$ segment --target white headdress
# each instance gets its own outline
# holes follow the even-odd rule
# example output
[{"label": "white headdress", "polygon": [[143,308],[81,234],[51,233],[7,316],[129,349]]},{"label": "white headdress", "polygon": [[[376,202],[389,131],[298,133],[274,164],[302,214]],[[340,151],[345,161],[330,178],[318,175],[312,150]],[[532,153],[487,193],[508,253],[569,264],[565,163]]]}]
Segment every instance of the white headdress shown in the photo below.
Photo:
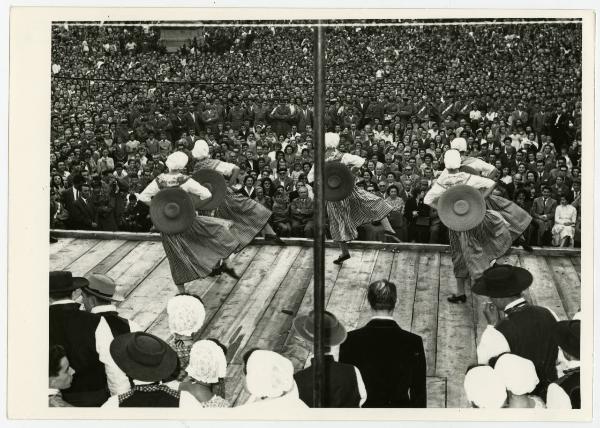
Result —
[{"label": "white headdress", "polygon": [[466,396],[468,400],[480,408],[502,408],[507,398],[506,387],[499,376],[491,366],[477,366],[468,371],[465,376],[464,385]]},{"label": "white headdress", "polygon": [[478,364],[488,364],[491,358],[496,357],[501,354],[506,352],[510,352],[510,348],[505,336],[492,326],[489,324],[483,332],[480,340],[480,344],[477,348]]},{"label": "white headdress", "polygon": [[505,354],[499,357],[494,368],[503,381],[507,390],[517,395],[524,395],[532,392],[540,381],[536,373],[535,367],[532,361],[513,354]]},{"label": "white headdress", "polygon": [[285,393],[292,390],[295,384],[293,376],[294,372],[292,363],[286,358],[275,352],[264,350],[256,350],[249,356],[246,366],[246,384],[249,392],[256,397],[263,397],[274,398],[282,396]]},{"label": "white headdress", "polygon": [[186,336],[190,336],[201,328],[205,319],[205,309],[201,301],[195,297],[187,295],[181,295],[171,298],[168,302],[167,309],[169,328],[170,332]]},{"label": "white headdress", "polygon": [[338,147],[340,138],[339,134],[331,132],[329,132],[325,134],[325,147],[326,149],[333,148],[335,148],[334,149]]},{"label": "white headdress", "polygon": [[459,169],[461,164],[461,158],[460,153],[456,150],[450,149],[445,152],[444,157],[444,164],[447,169]]},{"label": "white headdress", "polygon": [[209,148],[207,142],[204,140],[197,140],[195,143],[192,153],[193,157],[200,160],[207,158],[209,155]]},{"label": "white headdress", "polygon": [[168,156],[165,163],[169,170],[179,170],[183,169],[187,165],[189,158],[185,153],[177,151]]},{"label": "white headdress", "polygon": [[189,363],[186,369],[187,373],[195,380],[206,383],[216,383],[220,378],[224,378],[226,374],[227,363],[225,355],[221,347],[211,340],[201,340],[194,343],[190,351]]},{"label": "white headdress", "polygon": [[460,152],[465,152],[467,149],[467,143],[465,139],[461,137],[457,137],[452,140],[450,144],[451,149],[454,149],[459,151]]}]

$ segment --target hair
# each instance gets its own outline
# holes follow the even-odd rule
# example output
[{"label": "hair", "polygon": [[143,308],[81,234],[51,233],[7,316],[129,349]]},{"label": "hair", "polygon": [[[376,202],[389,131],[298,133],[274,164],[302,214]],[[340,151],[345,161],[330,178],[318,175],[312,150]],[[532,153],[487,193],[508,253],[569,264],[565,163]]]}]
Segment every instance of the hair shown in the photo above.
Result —
[{"label": "hair", "polygon": [[372,309],[377,310],[386,310],[390,311],[395,308],[397,297],[396,284],[384,279],[374,282],[369,285],[367,298]]},{"label": "hair", "polygon": [[500,357],[506,354],[510,354],[510,352],[504,352],[500,354],[491,358],[488,363],[488,365],[495,369],[495,366],[497,362]]},{"label": "hair", "polygon": [[395,188],[398,194],[400,193],[399,190],[398,186],[394,185],[396,184],[391,184],[393,185],[388,186],[386,190],[386,195],[388,195],[389,197],[390,191],[391,190]]},{"label": "hair", "polygon": [[66,352],[64,348],[60,345],[50,345],[49,354],[49,377],[57,377],[60,370],[60,365],[62,358],[66,357]]}]

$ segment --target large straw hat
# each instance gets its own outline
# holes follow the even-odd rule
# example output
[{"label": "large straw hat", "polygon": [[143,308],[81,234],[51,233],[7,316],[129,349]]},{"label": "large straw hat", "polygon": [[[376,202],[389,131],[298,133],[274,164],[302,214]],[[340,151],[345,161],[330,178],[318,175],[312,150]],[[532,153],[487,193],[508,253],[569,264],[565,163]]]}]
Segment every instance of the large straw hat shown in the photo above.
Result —
[{"label": "large straw hat", "polygon": [[196,209],[201,210],[212,210],[218,208],[227,192],[227,184],[222,174],[212,169],[200,169],[193,174],[193,178],[200,184],[208,189],[211,193],[211,198],[204,200],[200,200],[194,197],[192,198]]},{"label": "large straw hat", "polygon": [[[347,333],[345,328],[331,312],[325,311],[323,317],[323,337],[325,346],[333,347],[343,343],[347,337]],[[307,315],[303,315],[296,318],[293,323],[294,328],[300,336],[309,341],[314,339],[315,326],[314,321],[314,312],[310,311]]]},{"label": "large straw hat", "polygon": [[517,295],[529,287],[533,281],[533,276],[527,269],[511,265],[497,264],[484,271],[481,277],[476,280],[472,288],[472,292],[476,294],[497,298],[509,297]]},{"label": "large straw hat", "polygon": [[484,218],[486,209],[485,202],[481,193],[476,189],[467,185],[457,185],[452,187],[442,194],[438,202],[438,213],[441,221],[451,230],[459,232],[472,229],[480,224]]},{"label": "large straw hat", "polygon": [[343,199],[350,195],[354,186],[354,176],[348,167],[339,162],[326,162],[324,170],[324,196],[327,201],[338,201]]},{"label": "large straw hat", "polygon": [[192,200],[186,191],[176,187],[164,189],[159,192],[152,198],[150,206],[150,216],[155,227],[161,232],[168,234],[175,234],[180,233],[188,229],[193,223],[195,216],[195,211]]}]

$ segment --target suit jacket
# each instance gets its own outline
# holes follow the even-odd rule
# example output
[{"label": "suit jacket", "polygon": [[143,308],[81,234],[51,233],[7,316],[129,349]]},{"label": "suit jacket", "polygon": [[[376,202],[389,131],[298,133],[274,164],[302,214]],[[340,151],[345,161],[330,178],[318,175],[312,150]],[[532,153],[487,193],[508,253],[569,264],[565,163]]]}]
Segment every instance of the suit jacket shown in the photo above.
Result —
[{"label": "suit jacket", "polygon": [[184,131],[186,133],[190,130],[195,130],[197,133],[201,131],[201,113],[197,112],[194,112],[194,118],[189,111],[184,114],[183,118],[185,127]]},{"label": "suit jacket", "polygon": [[88,198],[86,203],[80,198],[73,204],[72,208],[69,212],[70,227],[74,230],[92,230],[92,222],[97,223],[97,215],[92,198]]},{"label": "suit jacket", "polygon": [[243,195],[249,198],[254,199],[256,196],[255,188],[252,188],[250,192],[247,191],[244,185],[242,188],[236,191],[238,192],[235,192]]},{"label": "suit jacket", "polygon": [[557,201],[550,197],[544,205],[543,197],[539,197],[534,199],[532,206],[531,214],[534,219],[541,220],[541,216],[545,214],[548,216],[547,221],[554,221],[555,212],[557,205]]},{"label": "suit jacket", "polygon": [[307,108],[305,113],[301,108],[298,108],[296,113],[297,119],[297,128],[299,132],[305,132],[307,124],[312,127],[313,123],[313,112]]},{"label": "suit jacket", "polygon": [[346,341],[340,347],[339,362],[353,365],[360,370],[367,392],[367,400],[362,407],[375,407],[422,408],[426,407],[426,363],[422,339],[417,335],[404,330],[393,320],[383,319],[373,319],[363,327],[348,333]]}]

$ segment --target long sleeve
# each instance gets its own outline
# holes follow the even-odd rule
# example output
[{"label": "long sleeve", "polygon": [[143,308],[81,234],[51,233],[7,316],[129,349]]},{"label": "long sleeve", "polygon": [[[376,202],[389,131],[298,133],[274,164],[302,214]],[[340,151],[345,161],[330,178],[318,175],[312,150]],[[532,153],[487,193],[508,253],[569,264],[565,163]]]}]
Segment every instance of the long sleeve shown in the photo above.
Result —
[{"label": "long sleeve", "polygon": [[139,201],[149,204],[153,196],[157,194],[160,190],[159,186],[155,180],[151,180],[153,181],[142,191],[142,193],[136,195]]},{"label": "long sleeve", "polygon": [[341,159],[341,163],[342,163],[347,166],[359,168],[361,167],[365,164],[366,160],[360,156],[347,153],[344,153]]},{"label": "long sleeve", "polygon": [[106,376],[108,385],[111,395],[122,394],[130,390],[130,384],[128,379],[124,372],[117,366],[110,354],[110,345],[113,339],[113,336],[110,328],[104,318],[102,318],[95,332],[96,346],[100,361],[105,365]]},{"label": "long sleeve", "polygon": [[197,196],[202,200],[209,199],[212,195],[210,191],[195,180],[190,178],[184,183],[180,187],[187,192],[193,194]]},{"label": "long sleeve", "polygon": [[307,181],[310,183],[314,182],[314,165],[313,165],[307,176]]},{"label": "long sleeve", "polygon": [[472,160],[465,164],[477,171],[481,173],[484,177],[488,177],[495,171],[497,171],[495,167],[488,163],[482,160],[477,158],[473,158]]},{"label": "long sleeve", "polygon": [[410,387],[410,394],[411,404],[413,408],[427,408],[426,375],[426,361],[422,339],[419,339],[414,370],[413,373],[413,381]]},{"label": "long sleeve", "polygon": [[355,370],[357,381],[358,389],[360,397],[359,407],[362,407],[363,405],[366,401],[367,397],[367,393],[365,385],[361,374],[358,368],[356,367],[355,366]]},{"label": "long sleeve", "polygon": [[227,177],[230,177],[237,166],[231,163],[220,161],[215,170]]},{"label": "long sleeve", "polygon": [[434,182],[431,188],[426,194],[423,200],[424,203],[435,208],[437,204],[437,201],[442,194],[444,193],[445,189],[440,185],[436,182]]}]

